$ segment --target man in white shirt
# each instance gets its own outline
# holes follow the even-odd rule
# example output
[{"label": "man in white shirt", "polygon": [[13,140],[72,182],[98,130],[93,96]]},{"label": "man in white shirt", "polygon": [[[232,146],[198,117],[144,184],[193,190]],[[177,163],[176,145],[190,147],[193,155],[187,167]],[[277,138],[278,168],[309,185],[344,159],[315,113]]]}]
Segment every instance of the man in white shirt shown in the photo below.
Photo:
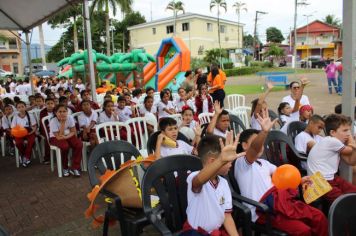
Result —
[{"label": "man in white shirt", "polygon": [[300,83],[296,81],[291,82],[289,86],[291,90],[291,95],[285,96],[282,100],[282,102],[288,102],[289,104],[292,108],[292,112],[290,116],[292,122],[293,121],[298,121],[299,119],[299,108],[304,105],[310,105],[309,98],[305,95],[303,95],[303,91],[305,86],[309,83],[306,79],[302,79]]}]

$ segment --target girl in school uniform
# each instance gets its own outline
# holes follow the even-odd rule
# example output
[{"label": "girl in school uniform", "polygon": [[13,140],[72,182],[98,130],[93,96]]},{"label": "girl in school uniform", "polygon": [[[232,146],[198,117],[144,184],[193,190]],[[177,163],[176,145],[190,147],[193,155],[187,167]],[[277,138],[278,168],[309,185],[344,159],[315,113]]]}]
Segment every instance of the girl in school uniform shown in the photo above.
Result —
[{"label": "girl in school uniform", "polygon": [[[70,174],[76,177],[80,177],[80,165],[82,157],[82,142],[77,136],[77,131],[75,125],[75,121],[73,117],[68,114],[68,110],[67,106],[63,104],[59,104],[56,108],[55,115],[51,120],[49,125],[50,129],[50,144],[56,146],[61,149],[62,160],[63,172],[63,176],[68,177]],[[69,169],[68,164],[68,152],[71,147],[72,151],[72,162],[71,169]]]},{"label": "girl in school uniform", "polygon": [[173,102],[170,99],[170,91],[166,89],[165,89],[160,92],[160,96],[161,100],[158,104],[157,106],[158,114],[158,119],[160,119],[176,113]]},{"label": "girl in school uniform", "polygon": [[97,114],[91,107],[90,101],[86,100],[85,100],[81,102],[81,107],[82,111],[78,118],[79,124],[79,126],[82,132],[81,133],[81,137],[83,141],[91,142],[90,143],[90,144],[93,148],[97,143],[98,145],[98,140],[96,136],[95,130],[95,126],[97,122],[98,116]]},{"label": "girl in school uniform", "polygon": [[[26,106],[25,102],[21,101],[20,101],[16,104],[16,108],[18,112],[18,113],[14,115],[11,125],[11,129],[18,125],[22,126],[28,130],[28,134],[24,137],[22,138],[18,138],[14,137],[16,147],[18,148],[23,167],[27,167],[30,163],[31,162],[30,160],[33,146],[35,142],[37,126],[37,123],[33,115],[28,113],[26,110]],[[26,146],[25,144],[25,139],[27,142]]]},{"label": "girl in school uniform", "polygon": [[111,121],[119,121],[119,120],[117,112],[115,112],[114,102],[109,100],[106,100],[103,105],[103,110],[104,111],[100,112],[98,122],[99,124]]},{"label": "girl in school uniform", "polygon": [[154,98],[150,96],[146,96],[144,100],[144,104],[139,107],[139,112],[141,117],[145,116],[148,113],[150,113],[153,114],[156,118],[157,114],[157,108],[154,104]]},{"label": "girl in school uniform", "polygon": [[198,119],[199,114],[204,113],[212,113],[214,110],[212,97],[208,94],[208,88],[206,84],[201,84],[199,88],[199,93],[195,98],[195,108],[196,106],[195,120],[199,120]]}]

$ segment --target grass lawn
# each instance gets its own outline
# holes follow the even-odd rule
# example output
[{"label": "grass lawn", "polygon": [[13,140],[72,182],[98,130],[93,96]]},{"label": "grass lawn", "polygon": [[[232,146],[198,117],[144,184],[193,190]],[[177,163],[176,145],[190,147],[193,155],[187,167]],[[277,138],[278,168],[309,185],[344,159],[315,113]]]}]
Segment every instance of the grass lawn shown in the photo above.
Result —
[{"label": "grass lawn", "polygon": [[[290,71],[294,73],[294,69],[293,68],[285,67],[279,68],[280,67],[276,68],[266,68],[261,71],[266,72],[273,72],[286,71]],[[323,72],[323,70],[321,69],[309,69],[297,68],[296,71],[297,74],[312,73],[316,73]]]},{"label": "grass lawn", "polygon": [[[242,95],[249,94],[258,94],[263,93],[263,91],[261,85],[227,85],[229,86],[225,86],[225,92],[227,95],[232,94],[244,94]],[[274,87],[272,91],[273,92],[279,91],[283,91],[285,89],[282,87]]]}]

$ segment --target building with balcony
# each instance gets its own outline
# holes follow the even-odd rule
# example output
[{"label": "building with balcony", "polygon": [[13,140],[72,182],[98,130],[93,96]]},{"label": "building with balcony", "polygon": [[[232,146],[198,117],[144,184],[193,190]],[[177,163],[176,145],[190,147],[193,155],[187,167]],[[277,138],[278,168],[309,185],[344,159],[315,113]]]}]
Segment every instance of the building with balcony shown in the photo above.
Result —
[{"label": "building with balcony", "polygon": [[[182,38],[191,52],[191,56],[200,58],[204,56],[205,51],[214,48],[219,48],[217,31],[218,27],[217,22],[217,18],[193,13],[187,13],[176,16],[176,36]],[[157,52],[163,38],[173,37],[174,25],[174,18],[170,17],[161,19],[133,26],[128,28],[130,35],[130,48],[144,48],[149,54],[153,55]],[[221,47],[224,49],[228,49],[229,53],[235,53],[237,48],[242,49],[242,40],[243,24],[238,24],[237,22],[221,19],[220,20],[220,37]]]},{"label": "building with balcony", "polygon": [[[0,68],[4,70],[14,72],[12,73],[22,75],[23,73],[22,53],[21,52],[21,42],[17,36],[6,30],[0,30]],[[17,34],[17,31],[13,33]]]},{"label": "building with balcony", "polygon": [[[307,25],[304,26],[297,29],[297,37],[296,46],[298,59],[302,59],[306,58],[310,56],[320,56],[326,59],[336,59],[342,56],[342,43],[334,43],[340,41],[340,28],[330,25],[318,20],[316,20]],[[294,41],[294,35],[292,32],[292,41]]]}]

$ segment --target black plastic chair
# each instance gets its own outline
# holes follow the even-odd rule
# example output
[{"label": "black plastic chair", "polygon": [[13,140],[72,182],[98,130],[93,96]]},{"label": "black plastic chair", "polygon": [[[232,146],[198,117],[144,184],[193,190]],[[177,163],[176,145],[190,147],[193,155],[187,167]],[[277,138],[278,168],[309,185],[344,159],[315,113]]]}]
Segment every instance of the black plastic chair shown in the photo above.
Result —
[{"label": "black plastic chair", "polygon": [[246,128],[241,120],[238,116],[231,114],[229,114],[230,120],[230,130],[233,130],[234,134],[234,136],[235,136],[245,130]]},{"label": "black plastic chair", "polygon": [[[143,178],[142,190],[143,208],[144,212],[149,220],[158,231],[163,235],[171,235],[181,230],[183,225],[186,220],[187,196],[187,185],[186,180],[188,175],[188,171],[199,171],[202,167],[202,163],[197,157],[190,155],[174,155],[156,161],[148,168]],[[154,193],[159,197],[159,205],[153,208],[151,202],[152,188]],[[165,223],[161,220],[162,215]]]},{"label": "black plastic chair", "polygon": [[[278,129],[280,129],[283,125],[282,121],[281,121],[279,116],[272,110],[269,109],[268,112],[268,114],[271,120],[275,120],[276,118],[278,119],[277,124],[279,126]],[[275,131],[277,129],[276,124],[272,127]]]},{"label": "black plastic chair", "polygon": [[264,144],[264,155],[268,161],[277,166],[285,164],[291,164],[298,168],[302,174],[302,175],[306,175],[306,171],[301,166],[301,161],[306,161],[307,159],[306,157],[301,155],[296,149],[291,139],[287,135],[280,131],[272,130],[268,134]]},{"label": "black plastic chair", "polygon": [[334,201],[330,208],[329,213],[329,236],[352,236],[356,235],[356,194],[352,194],[346,194],[339,197]]},{"label": "black plastic chair", "polygon": [[295,143],[295,138],[300,132],[304,131],[307,125],[305,122],[298,121],[294,121],[290,123],[289,124],[287,128],[287,133],[288,137],[290,137],[294,145]]},{"label": "black plastic chair", "polygon": [[[287,236],[287,234],[283,232],[276,229],[272,228],[270,223],[272,215],[271,211],[267,205],[263,203],[252,200],[241,195],[240,191],[239,186],[234,176],[234,170],[235,162],[233,162],[229,172],[228,173],[228,180],[232,193],[233,201],[237,201],[237,202],[246,204],[251,205],[261,212],[265,213],[266,219],[266,224],[261,224],[251,221],[251,212],[250,208],[247,208],[247,211],[244,213],[241,212],[238,216],[237,221],[241,221],[244,236],[250,236],[254,235],[257,236],[262,234],[280,236]],[[254,231],[254,234],[251,232]]]},{"label": "black plastic chair", "polygon": [[[90,156],[88,164],[88,170],[90,182],[92,187],[99,184],[100,182],[98,177],[104,174],[107,169],[114,170],[119,169],[121,164],[131,159],[135,159],[141,155],[139,151],[132,144],[125,141],[115,140],[117,141],[108,141],[100,144],[95,147]],[[107,235],[108,233],[109,220],[113,218],[119,221],[122,235],[139,235],[142,231],[143,227],[149,224],[149,222],[141,209],[130,209],[122,207],[120,196],[118,196],[108,191],[103,191],[102,194],[106,197],[113,198],[113,203],[108,203],[108,208],[105,213],[105,218],[103,228],[103,235]]]},{"label": "black plastic chair", "polygon": [[[156,146],[156,144],[158,136],[161,132],[162,131],[157,131],[154,133],[148,138],[147,143],[147,148],[148,154],[150,154],[154,153]],[[185,142],[190,145],[191,145],[190,141],[189,140],[185,135],[180,132],[178,132],[177,140],[181,140]]]}]

